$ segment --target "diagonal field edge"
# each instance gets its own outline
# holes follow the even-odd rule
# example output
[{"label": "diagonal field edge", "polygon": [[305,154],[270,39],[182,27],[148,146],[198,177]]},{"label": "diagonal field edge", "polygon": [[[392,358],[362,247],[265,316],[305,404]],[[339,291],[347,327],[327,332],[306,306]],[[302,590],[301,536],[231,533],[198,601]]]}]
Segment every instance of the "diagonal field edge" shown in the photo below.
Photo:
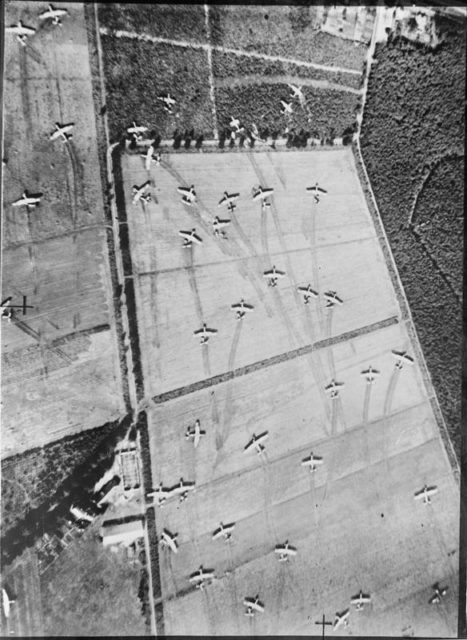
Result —
[{"label": "diagonal field edge", "polygon": [[393,325],[399,322],[399,316],[392,316],[384,320],[379,321],[363,327],[346,332],[337,336],[311,343],[290,351],[273,356],[196,382],[153,396],[152,400],[154,404],[160,404],[195,392],[205,388],[208,388],[271,366],[309,354],[319,349],[325,348]]}]

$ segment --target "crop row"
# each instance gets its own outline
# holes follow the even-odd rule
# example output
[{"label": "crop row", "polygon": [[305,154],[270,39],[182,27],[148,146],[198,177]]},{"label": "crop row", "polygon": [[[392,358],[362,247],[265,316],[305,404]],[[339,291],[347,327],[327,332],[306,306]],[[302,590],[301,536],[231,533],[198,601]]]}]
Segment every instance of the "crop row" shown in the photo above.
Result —
[{"label": "crop row", "polygon": [[[383,221],[442,410],[458,456],[460,452],[460,399],[462,308],[454,290],[461,291],[463,238],[460,232],[463,195],[462,165],[448,159],[458,154],[464,137],[465,37],[461,28],[448,24],[449,32],[442,45],[431,50],[396,37],[376,50],[377,62],[370,75],[361,139],[362,152]],[[443,157],[448,161],[436,164]]]}]

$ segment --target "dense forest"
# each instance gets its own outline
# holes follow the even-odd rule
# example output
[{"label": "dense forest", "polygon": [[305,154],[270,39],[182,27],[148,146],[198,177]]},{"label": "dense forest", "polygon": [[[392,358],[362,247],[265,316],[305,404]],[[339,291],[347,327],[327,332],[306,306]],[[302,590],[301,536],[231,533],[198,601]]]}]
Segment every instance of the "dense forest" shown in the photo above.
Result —
[{"label": "dense forest", "polygon": [[462,290],[463,214],[463,158],[465,107],[465,36],[463,28],[444,19],[438,24],[443,33],[443,42],[433,49],[396,37],[390,38],[387,44],[378,46],[375,53],[376,61],[371,70],[361,135],[362,153],[394,256],[409,303],[422,347],[451,437],[458,455],[460,451],[461,432],[460,427],[462,324],[462,308],[459,294]]}]

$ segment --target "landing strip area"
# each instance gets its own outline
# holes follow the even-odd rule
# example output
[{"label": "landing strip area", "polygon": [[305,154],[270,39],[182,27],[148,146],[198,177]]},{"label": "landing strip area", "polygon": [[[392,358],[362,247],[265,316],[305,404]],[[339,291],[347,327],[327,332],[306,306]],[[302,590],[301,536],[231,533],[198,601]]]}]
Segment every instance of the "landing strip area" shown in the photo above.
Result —
[{"label": "landing strip area", "polygon": [[[37,30],[24,47],[11,33],[5,35],[5,100],[3,190],[2,286],[4,297],[12,296],[15,305],[25,296],[32,307],[24,317],[19,311],[11,324],[2,320],[2,456],[9,456],[83,430],[99,426],[124,414],[112,303],[102,192],[99,169],[87,38],[82,4],[63,3],[70,16],[58,29],[49,24],[37,24],[38,3],[9,2],[7,10],[8,23],[36,24]],[[25,192],[43,194],[39,207],[32,209],[11,206]],[[49,140],[56,123],[73,123],[72,139]]]},{"label": "landing strip area", "polygon": [[[161,165],[146,172],[143,157],[123,153],[121,158],[151,450],[153,485],[174,486],[181,478],[196,485],[184,503],[173,497],[156,510],[156,528],[178,534],[178,554],[161,547],[159,559],[165,634],[288,634],[321,635],[321,627],[313,623],[350,608],[349,626],[333,630],[333,634],[453,637],[457,634],[457,589],[459,493],[438,429],[418,361],[398,367],[392,350],[415,354],[357,175],[350,148],[337,150],[297,152],[163,153]],[[214,570],[215,579],[202,590],[193,589],[187,578],[201,566]],[[150,179],[152,201],[132,203],[132,187]],[[259,596],[266,609],[253,617],[244,616],[243,598]],[[268,208],[252,200],[252,190],[259,186],[275,188]],[[212,540],[212,533],[221,523],[236,523],[230,541]],[[288,540],[298,554],[282,564],[273,548]],[[184,433],[197,419],[205,433],[196,449]],[[252,437],[267,432],[263,454],[243,450]],[[195,229],[203,243],[185,248],[178,231]],[[438,492],[427,505],[413,496],[426,485],[437,485]],[[371,594],[372,602],[358,612],[349,600],[360,591]],[[195,186],[197,200],[191,207],[182,202],[178,187]],[[240,194],[233,212],[217,205],[224,192]],[[262,274],[274,265],[286,274],[272,288]],[[231,306],[243,299],[255,308],[238,321]],[[428,604],[437,582],[450,588],[439,605]],[[231,220],[224,238],[213,233],[214,216]],[[204,324],[217,330],[203,346],[193,332]],[[313,474],[300,463],[311,453],[323,459]],[[305,305],[297,287],[310,285],[319,294]],[[305,190],[317,182],[328,192],[317,201]],[[360,374],[370,366],[381,372],[372,385]],[[328,306],[324,294],[334,290],[344,303]],[[334,399],[325,389],[333,380],[344,384]]]}]

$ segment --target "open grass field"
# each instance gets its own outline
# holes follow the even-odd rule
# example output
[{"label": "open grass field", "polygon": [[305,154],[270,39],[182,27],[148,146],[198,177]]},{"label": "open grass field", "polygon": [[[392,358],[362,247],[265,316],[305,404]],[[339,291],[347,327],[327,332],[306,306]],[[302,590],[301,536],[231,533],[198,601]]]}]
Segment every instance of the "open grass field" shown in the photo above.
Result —
[{"label": "open grass field", "polygon": [[[5,88],[4,192],[2,297],[12,296],[17,304],[25,294],[32,309],[9,323],[2,321],[2,391],[3,403],[2,456],[7,456],[85,429],[98,426],[121,415],[123,407],[112,305],[102,193],[99,176],[87,41],[82,5],[64,3],[69,14],[58,29],[43,23],[23,48],[11,34],[5,34]],[[6,24],[13,24],[20,18],[27,25],[37,25],[40,7],[35,3],[9,2],[6,9]],[[10,206],[25,191],[42,192],[44,198],[35,210]],[[66,143],[48,140],[56,122],[74,122],[73,137]]]},{"label": "open grass field", "polygon": [[[122,163],[149,425],[153,485],[173,486],[181,478],[195,483],[195,492],[182,504],[171,498],[156,514],[156,529],[178,533],[179,554],[162,549],[159,557],[165,630],[166,634],[321,634],[314,621],[347,608],[360,589],[372,594],[372,605],[362,612],[351,611],[349,631],[361,635],[400,635],[410,625],[416,635],[454,637],[457,627],[458,493],[418,365],[397,370],[391,349],[412,351],[410,341],[354,167],[350,149],[324,152],[164,154],[161,166],[147,173],[139,156],[122,155]],[[213,216],[228,217],[217,205],[224,191],[240,193],[225,239],[213,235]],[[187,577],[201,565],[215,570],[216,579],[201,592],[191,590]],[[153,202],[132,204],[131,186],[152,179]],[[266,611],[249,620],[243,614],[242,598],[259,594]],[[279,564],[273,547],[287,539],[299,550],[296,559]],[[251,189],[259,185],[275,188],[268,210],[251,200]],[[449,585],[449,594],[438,609],[427,604],[436,580]],[[237,522],[230,544],[210,537],[220,522]],[[439,493],[428,506],[412,498],[425,483],[438,485]],[[206,432],[196,450],[183,433],[197,418]],[[242,451],[252,436],[268,431],[264,455]],[[182,203],[176,187],[195,184],[197,203],[190,208]],[[219,331],[203,347],[192,334],[203,322]],[[287,273],[274,289],[268,287],[262,273],[274,265]],[[184,249],[178,231],[195,228],[203,244]],[[255,310],[238,322],[230,305],[243,297]],[[320,295],[306,306],[295,288],[309,283]],[[299,463],[312,452],[324,460],[314,475]],[[317,182],[329,192],[316,204],[304,188]],[[337,399],[331,400],[323,388],[333,379],[345,383]],[[331,288],[345,303],[328,309],[323,293]],[[369,386],[360,372],[371,365],[382,374]]]},{"label": "open grass field", "polygon": [[110,549],[103,547],[99,536],[100,518],[83,533],[76,536],[62,552],[59,559],[40,575],[35,550],[28,548],[14,564],[2,569],[2,581],[18,600],[12,605],[9,619],[2,618],[2,636],[14,635],[22,637],[53,636],[68,636],[145,635],[146,631],[138,595],[138,590],[141,577],[141,565],[137,555],[134,562],[129,561],[123,549],[114,554]]}]

